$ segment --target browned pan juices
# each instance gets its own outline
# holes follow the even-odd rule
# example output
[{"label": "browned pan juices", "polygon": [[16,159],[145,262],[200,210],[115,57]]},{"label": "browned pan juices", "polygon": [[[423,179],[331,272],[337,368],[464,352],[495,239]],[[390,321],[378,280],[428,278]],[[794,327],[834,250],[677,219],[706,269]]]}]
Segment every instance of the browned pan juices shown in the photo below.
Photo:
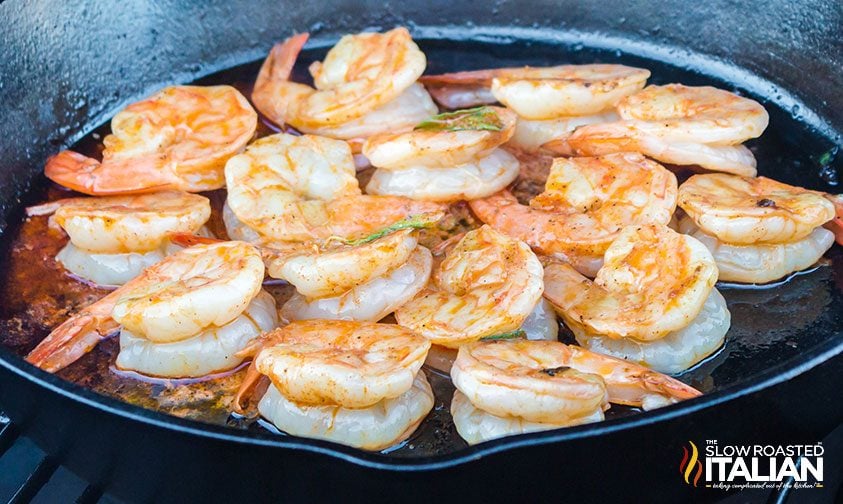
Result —
[{"label": "browned pan juices", "polygon": [[[732,325],[722,349],[678,378],[706,393],[738,384],[747,377],[782,362],[792,352],[811,347],[843,325],[843,262],[839,245],[834,247],[816,270],[796,276],[776,287],[757,289],[720,287],[732,314]],[[7,230],[0,295],[0,344],[23,356],[70,314],[104,296],[109,291],[81,282],[67,274],[53,258],[68,240],[60,230],[50,228],[46,217],[23,218],[17,229]],[[268,427],[229,416],[232,397],[243,375],[243,369],[207,381],[143,380],[113,370],[118,347],[117,338],[110,338],[57,375],[100,393],[143,407],[212,424],[226,424],[238,428],[262,429]],[[618,62],[650,68],[654,74],[651,83],[679,81],[690,85],[708,83],[731,89],[725,84],[658,63],[611,53],[578,49],[566,55],[556,46],[430,41],[421,44],[428,56],[430,72],[523,64]],[[784,111],[771,109],[771,126],[762,138],[750,144],[759,160],[759,174],[815,189],[834,189],[812,173],[813,186],[805,183],[804,170],[818,170],[815,161],[823,143]],[[447,377],[428,368],[427,373],[436,396],[435,408],[408,442],[387,451],[394,456],[422,456],[452,452],[466,446],[455,431],[448,412],[453,388]],[[516,153],[523,163],[521,176],[512,190],[523,203],[542,190],[551,159]],[[421,242],[427,246],[479,225],[464,203],[453,205],[441,231],[426,233]],[[201,79],[198,84],[232,84],[248,97],[259,64],[248,64]],[[72,148],[93,157],[102,152],[101,138],[108,133],[108,125],[103,125]],[[218,237],[226,237],[220,214],[226,193],[222,190],[206,194],[211,199],[213,211],[209,227]],[[32,201],[42,202],[76,195],[49,184]],[[266,282],[265,287],[281,305],[293,292],[291,287],[279,282]],[[306,81],[305,66],[325,51],[306,51],[294,77]],[[637,413],[635,408],[612,406],[606,420]],[[256,136],[270,135],[278,129],[262,119]],[[563,326],[559,339],[572,344],[573,338]],[[372,170],[357,173],[363,188]]]}]

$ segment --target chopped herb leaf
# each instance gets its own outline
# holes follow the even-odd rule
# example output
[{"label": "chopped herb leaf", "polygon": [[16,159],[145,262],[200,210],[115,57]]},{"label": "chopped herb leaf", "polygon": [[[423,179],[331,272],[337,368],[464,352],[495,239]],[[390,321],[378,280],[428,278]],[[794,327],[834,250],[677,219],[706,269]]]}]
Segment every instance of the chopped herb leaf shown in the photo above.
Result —
[{"label": "chopped herb leaf", "polygon": [[500,131],[503,129],[503,123],[496,112],[491,107],[485,106],[438,114],[420,123],[414,128],[415,130],[436,131],[469,131],[473,130]]},{"label": "chopped herb leaf", "polygon": [[438,214],[419,214],[397,222],[375,233],[360,239],[355,240],[339,239],[342,243],[353,246],[357,246],[371,242],[399,230],[406,229],[420,229],[432,227],[437,221]]},{"label": "chopped herb leaf", "polygon": [[526,338],[526,333],[522,329],[501,333],[488,336],[481,338],[480,341],[485,341],[502,340],[522,338]]}]

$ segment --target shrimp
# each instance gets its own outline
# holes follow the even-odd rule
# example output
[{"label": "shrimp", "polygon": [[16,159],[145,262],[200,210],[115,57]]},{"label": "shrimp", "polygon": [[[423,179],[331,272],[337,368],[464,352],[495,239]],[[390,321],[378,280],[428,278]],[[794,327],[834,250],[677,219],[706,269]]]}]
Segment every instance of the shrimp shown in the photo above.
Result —
[{"label": "shrimp", "polygon": [[511,339],[470,343],[461,347],[451,372],[454,385],[475,407],[498,417],[517,417],[527,421],[554,424],[565,424],[584,420],[607,408],[609,402],[637,406],[649,409],[699,396],[697,390],[674,379],[641,366],[611,357],[594,353],[585,349],[556,342]]},{"label": "shrimp", "polygon": [[[592,64],[588,65],[565,65],[541,68],[529,67],[472,71],[424,77],[420,80],[430,89],[436,99],[448,106],[456,100],[463,106],[472,105],[465,98],[465,92],[473,93],[480,97],[484,103],[488,103],[488,95],[476,92],[477,87],[489,89],[496,100],[513,110],[518,116],[530,120],[554,119],[566,116],[585,116],[607,111],[621,99],[642,89],[651,72],[647,70],[618,65]],[[453,85],[463,96],[447,92],[448,88],[454,91]]]},{"label": "shrimp", "polygon": [[[686,327],[672,332],[660,339],[642,343],[632,338],[617,339],[589,333],[580,326],[573,324],[569,326],[579,344],[583,347],[599,354],[608,355],[646,366],[661,373],[676,374],[690,368],[716,352],[723,344],[731,323],[731,315],[724,299],[717,289],[712,289],[699,314]],[[546,280],[550,282],[556,281],[549,275],[555,274],[555,270],[548,266]],[[547,291],[552,292],[555,288],[550,284]]]},{"label": "shrimp", "polygon": [[414,131],[396,134],[386,133],[367,138],[362,151],[374,167],[392,170],[417,166],[423,166],[429,168],[448,168],[464,164],[488,156],[496,148],[510,139],[515,129],[516,117],[511,111],[498,107],[484,107],[479,109],[443,114],[417,126]]},{"label": "shrimp", "polygon": [[305,405],[290,400],[270,385],[257,406],[260,414],[281,430],[291,435],[332,441],[366,450],[377,451],[397,444],[408,438],[432,409],[434,404],[433,392],[423,372],[419,371],[416,375],[411,388],[399,396],[383,400],[369,407],[352,409],[334,405]]},{"label": "shrimp", "polygon": [[[519,118],[516,125],[514,133],[508,144],[523,151],[533,153],[541,151],[543,145],[553,142],[561,146],[565,139],[579,127],[592,124],[609,123],[617,121],[619,117],[613,110],[585,116],[574,116],[543,120],[530,120]],[[561,147],[557,147],[556,153],[570,156],[571,152],[565,153],[561,151]]]},{"label": "shrimp", "polygon": [[211,209],[209,200],[203,196],[174,191],[162,192],[129,196],[118,196],[91,198],[72,198],[59,200],[26,209],[29,216],[53,214],[53,219],[68,235],[72,243],[79,248],[94,253],[147,252],[161,248],[170,233],[194,233],[210,218]]},{"label": "shrimp", "polygon": [[505,150],[498,148],[484,158],[451,168],[430,168],[419,166],[397,170],[389,170],[379,169],[375,171],[366,187],[367,193],[375,195],[390,195],[431,202],[452,202],[462,200],[470,200],[486,197],[504,189],[516,179],[519,173],[520,163],[517,158]]},{"label": "shrimp", "polygon": [[678,165],[697,165],[709,170],[752,176],[756,175],[756,162],[751,152],[739,143],[760,136],[768,124],[768,114],[762,106],[753,100],[711,87],[692,87],[675,84],[661,86],[651,86],[620,101],[616,108],[623,121],[585,126],[578,129],[563,142],[549,142],[542,147],[552,152],[572,149],[577,155],[601,155],[615,152],[636,151],[663,162]]},{"label": "shrimp", "polygon": [[451,401],[451,413],[455,427],[460,436],[470,445],[504,437],[561,428],[595,422],[604,420],[604,411],[598,408],[590,415],[583,416],[570,421],[559,423],[551,423],[531,422],[519,417],[500,417],[484,411],[474,406],[462,392],[456,389]]},{"label": "shrimp", "polygon": [[195,192],[214,190],[224,186],[223,167],[229,158],[242,150],[255,134],[257,123],[257,115],[244,96],[231,86],[174,86],[166,88],[149,98],[130,105],[113,118],[111,124],[112,133],[103,140],[105,148],[101,162],[72,151],[63,151],[49,159],[45,167],[45,175],[58,184],[86,194],[101,195],[149,192],[171,189]]},{"label": "shrimp", "polygon": [[336,296],[310,299],[300,293],[294,293],[282,307],[281,314],[286,320],[325,319],[368,321],[376,322],[414,298],[428,283],[432,269],[432,255],[426,247],[418,246],[412,252],[406,262],[387,272],[370,278],[363,282]]},{"label": "shrimp", "polygon": [[296,35],[273,47],[259,73],[252,96],[255,106],[268,118],[279,125],[288,124],[303,132],[347,139],[370,135],[378,132],[408,129],[437,111],[426,91],[414,83],[426,67],[426,58],[413,41],[406,28],[397,28],[384,34],[366,33],[344,36],[328,53],[323,63],[314,63],[310,68],[315,88],[289,80],[295,62],[308,37],[306,33]]},{"label": "shrimp", "polygon": [[592,158],[558,158],[554,160],[546,185],[546,190],[531,201],[529,206],[521,205],[508,191],[468,202],[472,210],[480,220],[503,233],[523,241],[542,254],[553,256],[569,262],[585,275],[594,276],[599,268],[605,251],[625,226],[636,224],[668,224],[676,206],[677,184],[675,176],[662,166],[636,153],[624,153]]},{"label": "shrimp", "polygon": [[790,243],[805,239],[816,228],[835,218],[835,206],[823,194],[784,184],[765,177],[751,178],[720,174],[707,174],[690,177],[679,189],[679,205],[694,221],[703,232],[715,236],[722,242],[735,245]]},{"label": "shrimp", "polygon": [[121,285],[138,274],[145,268],[161,260],[166,254],[165,246],[168,234],[175,232],[193,233],[199,231],[210,216],[211,211],[208,199],[202,196],[173,191],[167,191],[140,195],[62,199],[26,209],[29,216],[53,214],[51,220],[67,233],[70,240],[55,258],[71,273],[100,285]]},{"label": "shrimp", "polygon": [[251,301],[242,313],[231,321],[221,326],[212,325],[186,339],[165,343],[156,343],[146,338],[136,335],[124,327],[120,332],[119,339],[120,351],[115,362],[117,369],[134,371],[149,376],[174,378],[183,377],[196,377],[210,375],[237,367],[244,360],[237,353],[253,342],[257,336],[278,326],[278,317],[275,300],[268,292],[261,290]]},{"label": "shrimp", "polygon": [[266,335],[264,345],[253,362],[258,372],[269,377],[276,389],[288,399],[298,403],[312,405],[336,405],[348,408],[366,408],[386,399],[397,397],[410,389],[430,347],[427,340],[402,327],[392,324],[377,324],[365,322],[315,320],[293,322]]},{"label": "shrimp", "polygon": [[418,296],[394,312],[398,324],[418,333],[435,344],[451,348],[494,334],[518,329],[533,310],[543,291],[541,263],[525,243],[506,237],[486,225],[478,229],[468,232],[448,254],[435,271],[432,286],[422,291]]},{"label": "shrimp", "polygon": [[56,328],[26,357],[29,362],[50,372],[55,372],[69,365],[89,351],[100,341],[121,327],[153,343],[170,343],[187,339],[210,327],[220,327],[232,321],[242,313],[260,290],[264,275],[264,267],[258,251],[250,245],[240,242],[223,242],[206,245],[200,245],[183,250],[146,269],[139,275],[100,300],[85,308]]},{"label": "shrimp", "polygon": [[761,284],[771,282],[785,277],[791,273],[806,269],[814,265],[833,244],[835,239],[833,232],[821,227],[815,227],[808,236],[788,243],[761,243],[745,245],[727,243],[701,230],[691,217],[685,216],[680,222],[679,231],[697,239],[710,250],[718,266],[720,280],[733,282]]},{"label": "shrimp", "polygon": [[228,192],[227,203],[236,218],[269,240],[306,241],[334,236],[365,236],[410,216],[442,211],[442,205],[430,202],[419,202],[400,197],[362,195],[355,174],[351,152],[346,142],[312,135],[296,136],[282,133],[262,138],[250,145],[243,154],[233,157],[227,164],[225,170]]},{"label": "shrimp", "polygon": [[598,272],[594,281],[588,280],[567,264],[549,264],[545,270],[545,295],[569,327],[578,326],[588,333],[617,338],[632,338],[642,342],[658,340],[670,333],[686,327],[697,317],[719,276],[714,259],[706,247],[697,240],[660,225],[640,225],[625,227],[604,254],[604,266]]}]

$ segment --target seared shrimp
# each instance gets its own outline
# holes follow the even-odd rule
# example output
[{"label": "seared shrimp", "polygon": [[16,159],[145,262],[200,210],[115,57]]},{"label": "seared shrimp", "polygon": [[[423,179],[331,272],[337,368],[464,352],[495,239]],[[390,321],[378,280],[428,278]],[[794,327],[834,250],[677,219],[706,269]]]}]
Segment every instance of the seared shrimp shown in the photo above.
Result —
[{"label": "seared shrimp", "polygon": [[154,343],[171,343],[188,339],[211,327],[220,327],[233,321],[244,311],[260,290],[264,275],[264,265],[258,252],[250,245],[240,242],[222,242],[209,245],[200,245],[183,250],[146,269],[139,275],[107,296],[85,308],[56,328],[26,357],[29,362],[50,372],[62,369],[92,349],[97,343],[122,326],[132,334]]},{"label": "seared shrimp", "polygon": [[835,218],[835,205],[820,193],[781,183],[765,177],[751,178],[720,174],[707,174],[690,177],[679,189],[679,205],[694,221],[701,230],[728,244],[741,245],[768,243],[790,243],[806,238],[816,228]]},{"label": "seared shrimp", "polygon": [[843,245],[843,195],[827,195],[827,197],[835,206],[836,212],[836,216],[833,220],[826,224],[826,227],[834,232],[837,243]]},{"label": "seared shrimp", "polygon": [[418,48],[405,28],[397,28],[384,34],[366,33],[344,36],[328,53],[322,63],[314,63],[310,68],[315,88],[288,80],[295,62],[308,37],[306,33],[296,35],[274,47],[261,68],[252,95],[256,108],[278,125],[288,124],[305,133],[314,133],[345,139],[367,136],[379,132],[407,129],[437,111],[426,91],[414,83],[426,67],[426,58]]},{"label": "seared shrimp", "polygon": [[511,339],[470,343],[461,347],[451,372],[451,376],[455,386],[477,408],[500,417],[518,417],[528,421],[555,424],[569,423],[594,415],[596,411],[608,409],[608,402],[637,406],[650,409],[701,395],[697,390],[676,380],[641,366],[618,359],[594,353],[585,349],[556,342]]},{"label": "seared shrimp", "polygon": [[468,203],[479,219],[501,232],[525,242],[541,253],[568,261],[584,274],[592,277],[599,268],[605,251],[625,226],[635,224],[668,224],[676,206],[677,184],[675,176],[662,166],[635,153],[624,153],[594,158],[558,158],[554,160],[546,185],[546,190],[531,201],[529,206],[522,205],[507,191],[487,198],[474,200]]},{"label": "seared shrimp", "polygon": [[281,430],[292,435],[332,441],[366,450],[382,450],[399,443],[408,438],[432,409],[434,404],[433,392],[423,372],[418,371],[410,389],[397,397],[385,399],[369,407],[352,409],[334,405],[308,405],[294,402],[284,396],[274,386],[270,385],[258,404],[260,414]]},{"label": "seared shrimp", "polygon": [[834,243],[834,233],[822,227],[814,228],[808,236],[789,243],[730,244],[722,241],[716,237],[701,230],[691,217],[686,216],[680,221],[679,231],[695,238],[705,245],[711,252],[717,264],[719,272],[719,280],[732,282],[762,284],[771,282],[785,277],[791,273],[803,270],[813,266]]},{"label": "seared shrimp", "polygon": [[57,260],[69,271],[77,276],[105,286],[121,285],[138,274],[145,268],[161,260],[165,255],[165,246],[168,234],[176,232],[196,233],[210,217],[210,204],[206,197],[187,193],[171,191],[133,196],[117,196],[94,198],[72,198],[55,201],[26,209],[29,216],[55,214],[50,218],[68,234],[70,241],[57,255]]},{"label": "seared shrimp", "polygon": [[413,132],[396,135],[380,135],[366,141],[363,150],[377,169],[370,180],[366,191],[372,194],[388,194],[430,201],[453,201],[487,196],[504,188],[517,177],[520,164],[513,155],[497,147],[508,140],[514,131],[515,115],[508,110],[497,107],[482,107],[437,115],[418,125]]},{"label": "seared shrimp", "polygon": [[[663,162],[680,165],[697,165],[710,170],[753,176],[756,172],[754,155],[747,149],[738,145],[748,139],[760,136],[769,122],[768,114],[762,106],[753,100],[711,87],[692,87],[675,84],[661,86],[651,86],[620,101],[616,109],[623,120],[619,122],[584,126],[576,130],[561,146],[565,149],[571,149],[579,155],[597,155],[626,151],[637,151]],[[554,152],[556,146],[551,142],[543,147]]]},{"label": "seared shrimp", "polygon": [[312,320],[294,322],[263,336],[263,347],[255,358],[254,365],[258,372],[269,377],[276,389],[288,399],[301,404],[316,405],[336,405],[348,408],[366,408],[386,399],[397,397],[410,389],[430,347],[427,340],[402,327],[392,324],[377,324],[364,322]]},{"label": "seared shrimp", "polygon": [[291,241],[305,241],[333,236],[352,237],[365,236],[410,216],[440,211],[442,206],[435,203],[413,201],[402,197],[361,195],[350,150],[346,142],[312,135],[297,136],[286,134],[277,134],[262,138],[250,145],[244,153],[231,159],[225,169],[228,191],[227,204],[238,219],[268,239]]},{"label": "seared shrimp", "polygon": [[85,194],[96,195],[135,193],[173,189],[196,192],[218,189],[224,186],[223,168],[229,158],[243,149],[256,131],[257,115],[248,102],[237,90],[229,86],[175,86],[166,88],[149,98],[133,104],[114,116],[111,123],[112,133],[103,140],[105,148],[101,162],[72,151],[63,151],[49,159],[45,168],[45,175],[56,183]]},{"label": "seared shrimp", "polygon": [[396,310],[395,317],[399,324],[420,334],[435,344],[451,348],[498,333],[518,329],[536,305],[543,291],[541,264],[526,244],[507,237],[486,226],[466,233],[436,269],[431,287],[422,291],[418,297]]},{"label": "seared shrimp", "polygon": [[477,93],[477,89],[490,89],[492,96],[525,119],[534,120],[554,119],[565,116],[582,116],[600,113],[612,107],[621,99],[643,88],[650,71],[621,65],[592,64],[588,65],[566,65],[542,68],[528,67],[472,71],[422,77],[421,81],[430,89],[435,98],[449,108],[456,101],[463,106],[470,106],[465,97],[466,90],[480,97],[483,103],[490,103],[488,95]]},{"label": "seared shrimp", "polygon": [[696,239],[675,232],[665,226],[653,225],[627,226],[606,251],[603,264],[594,281],[588,280],[566,264],[550,264],[545,269],[545,296],[554,306],[569,326],[581,326],[590,333],[617,338],[633,338],[639,341],[654,341],[685,327],[699,314],[717,279],[718,271],[711,253]]}]

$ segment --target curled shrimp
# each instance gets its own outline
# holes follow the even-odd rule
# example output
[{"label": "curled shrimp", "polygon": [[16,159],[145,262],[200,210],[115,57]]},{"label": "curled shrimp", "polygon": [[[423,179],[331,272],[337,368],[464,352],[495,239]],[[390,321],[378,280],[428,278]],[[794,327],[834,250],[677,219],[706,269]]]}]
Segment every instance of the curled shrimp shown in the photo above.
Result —
[{"label": "curled shrimp", "polygon": [[251,98],[258,109],[271,120],[279,125],[288,124],[303,132],[320,134],[337,138],[364,137],[377,132],[409,128],[437,111],[430,98],[421,86],[414,84],[426,67],[426,58],[418,48],[405,28],[397,28],[384,34],[366,33],[344,36],[328,53],[322,63],[314,63],[310,69],[316,88],[290,81],[290,75],[298,55],[308,38],[306,33],[296,35],[273,47],[261,69]]},{"label": "curled shrimp", "polygon": [[821,193],[789,185],[764,177],[751,178],[722,174],[706,174],[690,177],[679,189],[679,205],[693,220],[701,230],[728,244],[741,245],[768,243],[788,243],[800,240],[808,236],[818,227],[835,218],[835,205]]},{"label": "curled shrimp", "polygon": [[227,203],[237,219],[269,240],[306,241],[336,236],[347,237],[366,236],[410,216],[442,211],[443,207],[436,203],[414,201],[403,197],[362,195],[356,177],[351,152],[346,142],[312,135],[296,136],[282,133],[262,138],[250,145],[243,154],[233,157],[225,167],[228,192]]},{"label": "curled shrimp", "polygon": [[211,211],[209,200],[203,196],[174,191],[127,196],[116,196],[92,198],[70,198],[55,201],[27,209],[28,216],[53,214],[53,219],[67,234],[74,245],[87,251],[101,253],[146,252],[160,248],[170,233],[194,233],[209,219]]},{"label": "curled shrimp", "polygon": [[837,243],[843,245],[843,195],[827,195],[827,198],[835,205],[836,215],[833,220],[826,224],[826,227],[832,231],[835,235]]},{"label": "curled shrimp", "polygon": [[648,409],[699,396],[697,390],[674,379],[639,365],[558,342],[512,339],[470,343],[461,347],[451,372],[454,385],[475,407],[499,417],[516,417],[529,421],[559,425],[574,422],[608,408],[608,402],[643,407]]},{"label": "curled shrimp", "polygon": [[[588,65],[567,65],[539,68],[535,67],[507,68],[462,72],[433,76],[426,76],[421,79],[438,101],[448,107],[452,105],[471,106],[470,100],[466,100],[466,93],[474,93],[483,104],[498,101],[510,108],[520,117],[530,120],[543,120],[569,116],[582,116],[600,113],[612,107],[621,99],[641,89],[650,75],[650,71],[621,65],[592,64]],[[494,99],[490,102],[488,93],[478,92],[477,88],[489,90]]]},{"label": "curled shrimp", "polygon": [[[486,107],[472,111],[460,111],[462,115],[436,123],[432,121],[424,123],[414,131],[396,134],[386,133],[373,136],[367,139],[361,151],[376,168],[397,169],[415,166],[424,166],[430,168],[443,168],[457,166],[487,156],[496,148],[510,139],[515,129],[516,115],[510,111],[500,107]],[[442,115],[454,116],[454,113]]]},{"label": "curled shrimp", "polygon": [[113,117],[111,124],[112,133],[103,140],[105,148],[101,162],[72,151],[63,151],[49,159],[45,167],[45,175],[58,184],[86,194],[99,195],[151,192],[171,189],[196,192],[218,189],[224,186],[223,167],[230,157],[242,150],[255,133],[257,125],[257,115],[244,96],[231,86],[171,86],[148,98],[130,105]]},{"label": "curled shrimp", "polygon": [[709,170],[752,176],[756,174],[756,163],[751,151],[738,144],[748,139],[760,136],[768,124],[769,118],[765,108],[753,100],[711,87],[693,87],[676,84],[662,86],[651,86],[620,101],[616,108],[623,121],[583,126],[562,142],[550,142],[542,147],[552,152],[572,150],[579,155],[601,155],[615,152],[636,151],[662,162],[679,165],[697,165]]},{"label": "curled shrimp", "polygon": [[252,246],[241,242],[222,242],[185,249],[162,260],[102,299],[83,309],[56,328],[26,357],[29,362],[50,372],[55,372],[71,364],[94,347],[97,343],[122,326],[133,334],[155,343],[170,343],[184,340],[196,335],[209,326],[221,327],[238,317],[260,291],[264,273],[264,267],[259,254]]},{"label": "curled shrimp", "polygon": [[732,282],[762,284],[781,279],[794,272],[804,270],[816,264],[823,255],[834,243],[834,232],[822,227],[814,228],[806,237],[790,242],[782,243],[731,244],[722,241],[716,237],[701,230],[691,217],[685,216],[679,222],[678,230],[695,238],[708,248],[716,261],[719,272],[718,280]]},{"label": "curled shrimp", "polygon": [[631,338],[644,342],[655,341],[687,326],[698,316],[718,277],[718,271],[714,260],[707,248],[696,239],[676,232],[665,226],[653,225],[639,225],[625,227],[605,253],[603,265],[592,282],[566,264],[552,264],[545,266],[545,295],[568,326],[582,327],[585,332],[614,338]]},{"label": "curled shrimp", "polygon": [[531,201],[529,206],[521,205],[508,191],[468,202],[479,219],[501,232],[523,241],[541,253],[568,261],[584,274],[592,277],[599,268],[605,251],[625,226],[636,224],[668,224],[676,206],[677,184],[675,176],[662,166],[636,153],[624,153],[592,158],[558,158],[554,160],[546,185],[546,190]]},{"label": "curled shrimp", "polygon": [[487,226],[469,232],[451,249],[435,271],[432,285],[395,312],[397,323],[425,337],[435,344],[451,348],[498,333],[518,329],[532,311],[542,294],[542,267],[534,253],[523,243],[503,235]]}]

